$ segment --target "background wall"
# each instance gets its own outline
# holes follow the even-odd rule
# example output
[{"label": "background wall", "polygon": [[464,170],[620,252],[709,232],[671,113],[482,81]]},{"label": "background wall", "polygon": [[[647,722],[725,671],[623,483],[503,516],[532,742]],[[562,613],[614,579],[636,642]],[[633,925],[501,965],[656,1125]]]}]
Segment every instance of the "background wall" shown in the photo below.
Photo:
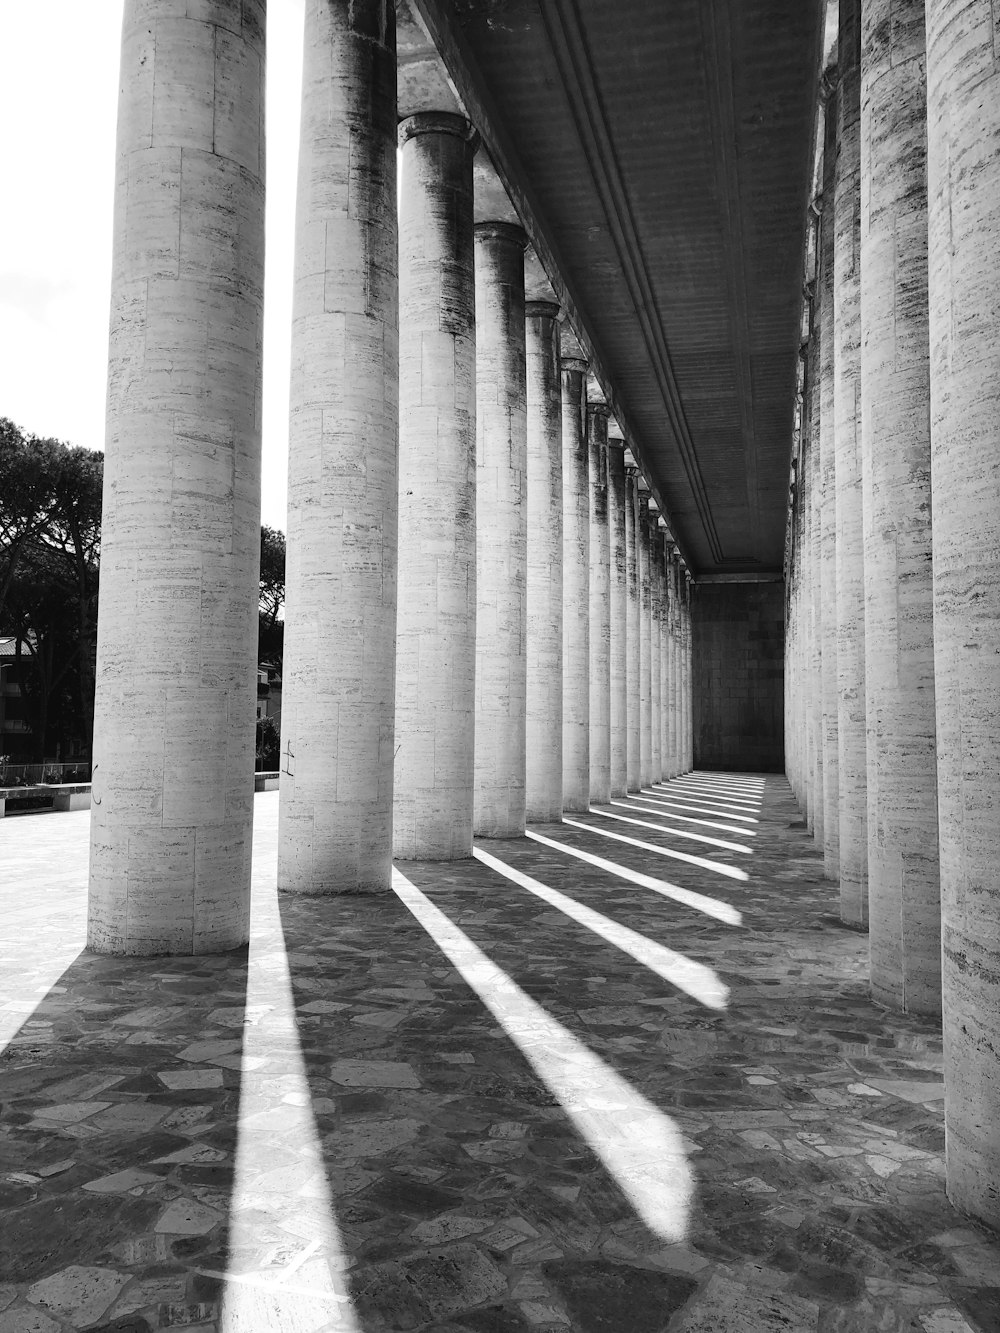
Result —
[{"label": "background wall", "polygon": [[694,585],[692,602],[694,766],[700,769],[782,772],[784,768],[783,719],[784,586],[781,581],[766,583],[706,583]]}]

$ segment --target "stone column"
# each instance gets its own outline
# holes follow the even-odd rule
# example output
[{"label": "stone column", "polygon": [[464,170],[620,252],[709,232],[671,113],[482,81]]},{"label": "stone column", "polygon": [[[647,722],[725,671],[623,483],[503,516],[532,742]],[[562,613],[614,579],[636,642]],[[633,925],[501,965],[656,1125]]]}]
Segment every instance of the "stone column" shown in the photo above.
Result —
[{"label": "stone column", "polygon": [[471,856],[473,823],[476,604],[475,290],[473,224],[473,158],[477,137],[468,121],[458,115],[430,112],[409,117],[400,124],[400,344],[399,547],[405,556],[399,563],[398,586],[393,847],[395,858],[449,860]]},{"label": "stone column", "polygon": [[692,666],[692,626],[691,607],[692,585],[690,572],[685,569],[682,599],[683,621],[683,687],[684,705],[683,728],[683,748],[682,763],[684,773],[693,769],[693,708],[691,664]]},{"label": "stone column", "polygon": [[845,923],[867,925],[867,789],[865,693],[864,578],[860,433],[860,0],[840,0],[839,73],[839,148],[836,172],[834,266],[834,394],[836,502],[836,565],[838,648],[838,769],[840,912]]},{"label": "stone column", "polygon": [[669,683],[668,612],[666,582],[666,564],[667,536],[664,528],[657,531],[656,559],[655,560],[659,631],[660,705],[660,750],[661,764],[659,781],[669,778]]},{"label": "stone column", "polygon": [[625,521],[627,590],[626,621],[627,736],[627,787],[629,792],[637,792],[640,786],[640,664],[641,660],[640,621],[641,600],[639,579],[638,496],[639,475],[637,468],[629,466],[625,468],[626,476]]},{"label": "stone column", "polygon": [[619,798],[627,795],[628,676],[627,626],[628,585],[625,512],[626,500],[624,441],[618,437],[608,436],[608,504],[610,532],[611,726],[610,764],[611,798]]},{"label": "stone column", "polygon": [[474,833],[480,837],[512,837],[525,831],[526,720],[526,594],[527,533],[526,481],[527,459],[524,262],[527,238],[520,226],[502,222],[480,222],[475,228],[477,343],[477,638]]},{"label": "stone column", "polygon": [[840,833],[839,794],[837,598],[837,519],[836,438],[834,418],[834,271],[836,158],[838,123],[838,95],[835,70],[827,78],[828,93],[824,104],[823,205],[820,226],[818,341],[818,384],[815,389],[818,409],[818,428],[815,432],[820,456],[818,483],[821,489],[819,558],[820,562],[819,594],[822,607],[822,661],[821,688],[823,788],[817,795],[823,806],[824,875],[831,880],[838,881]]},{"label": "stone column", "polygon": [[190,16],[182,0],[127,0],[124,14],[117,146],[100,609],[96,682],[88,947],[101,952],[136,955],[209,953],[239,946],[248,939],[252,820],[260,501],[261,370],[264,237],[264,1],[249,0],[230,22]]},{"label": "stone column", "polygon": [[927,296],[926,102],[923,0],[864,0],[862,46],[862,207],[861,380],[865,550],[869,921],[872,992],[881,1003],[918,1013],[940,1013],[940,881],[938,860],[931,541],[929,342]]},{"label": "stone column", "polygon": [[650,646],[650,754],[650,783],[660,782],[662,776],[661,733],[660,657],[660,616],[658,558],[658,542],[659,536],[658,515],[651,513],[649,523]]},{"label": "stone column", "polygon": [[590,776],[589,662],[590,642],[590,542],[589,451],[586,428],[586,362],[577,358],[564,358],[561,363],[562,399],[563,520],[563,809],[577,813],[589,810]]},{"label": "stone column", "polygon": [[990,0],[931,0],[927,7],[927,66],[929,245],[935,668],[942,921],[947,1163],[948,1193],[955,1204],[996,1228],[1000,1226],[1000,810],[1000,360],[1000,250],[996,243],[1000,193],[1000,88],[998,15]]},{"label": "stone column", "polygon": [[676,777],[680,771],[679,744],[679,693],[678,682],[680,653],[678,639],[678,624],[679,620],[678,555],[676,545],[668,543],[667,557],[668,631],[669,646],[668,651],[669,680],[668,695],[669,729],[668,760],[668,778]]},{"label": "stone column", "polygon": [[527,434],[527,589],[526,820],[550,823],[562,819],[563,581],[562,414],[557,321],[558,305],[536,300],[526,304]]},{"label": "stone column", "polygon": [[395,678],[398,410],[398,282],[397,278],[395,32],[393,7],[384,0],[362,0],[349,8],[312,2],[307,6],[297,214],[290,402],[287,587],[278,862],[278,884],[281,889],[316,894],[388,890],[391,872]]},{"label": "stone column", "polygon": [[610,411],[606,404],[596,402],[587,404],[587,428],[589,457],[590,579],[589,586],[590,624],[589,649],[590,798],[591,802],[606,803],[610,800],[611,776],[611,665],[610,546],[607,430]]},{"label": "stone column", "polygon": [[642,490],[639,495],[637,531],[638,563],[640,606],[639,623],[640,659],[640,782],[642,787],[648,787],[651,779],[652,760],[651,739],[652,712],[651,687],[650,596],[650,564],[648,492]]},{"label": "stone column", "polygon": [[810,619],[810,647],[808,692],[811,765],[811,824],[816,842],[821,848],[824,844],[825,829],[824,784],[823,666],[824,629],[828,616],[821,597],[821,551],[822,493],[820,439],[817,396],[812,396],[813,411],[806,457],[809,477],[809,567],[808,600]]}]

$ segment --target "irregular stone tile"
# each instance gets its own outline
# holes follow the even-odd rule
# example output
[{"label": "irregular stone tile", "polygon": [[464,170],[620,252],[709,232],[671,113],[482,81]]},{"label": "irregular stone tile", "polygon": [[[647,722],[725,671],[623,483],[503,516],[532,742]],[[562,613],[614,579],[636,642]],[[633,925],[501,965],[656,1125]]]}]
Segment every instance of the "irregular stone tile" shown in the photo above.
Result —
[{"label": "irregular stone tile", "polygon": [[160,1234],[187,1236],[203,1235],[212,1229],[225,1216],[221,1212],[198,1201],[187,1198],[179,1198],[170,1203],[157,1220],[155,1226],[155,1231]]},{"label": "irregular stone tile", "polygon": [[71,1124],[97,1114],[109,1107],[112,1103],[104,1102],[73,1102],[38,1108],[35,1112],[36,1119],[43,1121],[50,1121],[62,1124]]},{"label": "irregular stone tile", "polygon": [[415,1226],[411,1234],[413,1239],[424,1245],[437,1245],[462,1238],[489,1229],[492,1224],[492,1219],[463,1216],[459,1214],[444,1214],[439,1217],[427,1220]]},{"label": "irregular stone tile", "polygon": [[447,1250],[436,1250],[429,1254],[408,1257],[400,1261],[407,1279],[415,1287],[433,1316],[450,1315],[474,1306],[497,1301],[507,1293],[507,1282],[501,1272],[474,1246],[459,1244]]},{"label": "irregular stone tile", "polygon": [[948,1307],[923,1313],[918,1316],[920,1326],[928,1333],[978,1333],[955,1307]]},{"label": "irregular stone tile", "polygon": [[111,1269],[72,1265],[32,1285],[27,1292],[28,1300],[52,1313],[81,1327],[94,1323],[109,1309],[115,1298],[128,1281],[128,1276]]},{"label": "irregular stone tile", "polygon": [[59,1324],[48,1315],[38,1309],[25,1305],[19,1305],[0,1315],[0,1333],[60,1333],[63,1326]]},{"label": "irregular stone tile", "polygon": [[384,1154],[412,1142],[421,1131],[421,1123],[411,1118],[395,1119],[380,1119],[374,1118],[352,1121],[325,1136],[323,1140],[323,1147],[333,1160],[342,1162]]},{"label": "irregular stone tile", "polygon": [[347,1059],[336,1061],[330,1069],[329,1076],[335,1083],[350,1087],[419,1089],[421,1084],[416,1073],[408,1063],[400,1062]]},{"label": "irregular stone tile", "polygon": [[137,1168],[131,1168],[84,1183],[82,1188],[94,1193],[105,1194],[114,1194],[125,1193],[131,1190],[148,1184],[161,1182],[162,1177]]},{"label": "irregular stone tile", "polygon": [[911,1081],[873,1078],[869,1081],[872,1087],[881,1091],[909,1102],[922,1104],[935,1101],[944,1097],[944,1082],[917,1082]]},{"label": "irregular stone tile", "polygon": [[761,1292],[736,1283],[717,1273],[679,1318],[671,1333],[719,1333],[723,1329],[730,1333],[805,1333],[818,1327],[819,1307],[816,1303],[785,1292]]},{"label": "irregular stone tile", "polygon": [[215,1088],[223,1086],[223,1076],[220,1070],[216,1069],[159,1071],[157,1076],[168,1089],[177,1090]]},{"label": "irregular stone tile", "polygon": [[585,1333],[620,1333],[625,1310],[630,1333],[658,1333],[674,1313],[682,1308],[697,1289],[697,1280],[680,1274],[668,1274],[596,1261],[559,1260],[543,1264],[545,1280],[557,1291],[570,1315],[573,1329]]}]

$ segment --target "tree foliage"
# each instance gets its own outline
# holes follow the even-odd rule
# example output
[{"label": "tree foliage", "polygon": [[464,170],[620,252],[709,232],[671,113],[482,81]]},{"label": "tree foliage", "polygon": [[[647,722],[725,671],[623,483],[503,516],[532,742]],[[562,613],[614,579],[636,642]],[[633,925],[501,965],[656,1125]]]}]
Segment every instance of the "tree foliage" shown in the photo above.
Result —
[{"label": "tree foliage", "polygon": [[264,524],[261,529],[259,629],[258,660],[281,664],[283,652],[283,634],[284,626],[280,616],[284,604],[285,588],[286,544],[285,534]]}]

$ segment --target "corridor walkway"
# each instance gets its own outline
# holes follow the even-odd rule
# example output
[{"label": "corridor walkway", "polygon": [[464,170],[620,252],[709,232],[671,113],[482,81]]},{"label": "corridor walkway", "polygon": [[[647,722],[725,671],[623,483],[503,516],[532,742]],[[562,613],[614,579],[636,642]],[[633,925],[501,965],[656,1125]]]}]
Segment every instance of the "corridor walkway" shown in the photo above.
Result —
[{"label": "corridor walkway", "polygon": [[249,955],[128,961],[83,954],[88,814],[12,818],[0,824],[0,1041],[0,1333],[181,1328],[190,1333],[439,1330],[443,1333],[803,1333],[995,1333],[1000,1327],[1000,1246],[950,1208],[944,1193],[940,1032],[930,1023],[880,1012],[867,998],[867,937],[844,929],[784,778],[696,773],[570,822],[532,828],[527,839],[483,844],[480,859],[453,867],[407,864],[387,899],[291,899],[275,895],[277,794],[257,796],[253,935]]}]

